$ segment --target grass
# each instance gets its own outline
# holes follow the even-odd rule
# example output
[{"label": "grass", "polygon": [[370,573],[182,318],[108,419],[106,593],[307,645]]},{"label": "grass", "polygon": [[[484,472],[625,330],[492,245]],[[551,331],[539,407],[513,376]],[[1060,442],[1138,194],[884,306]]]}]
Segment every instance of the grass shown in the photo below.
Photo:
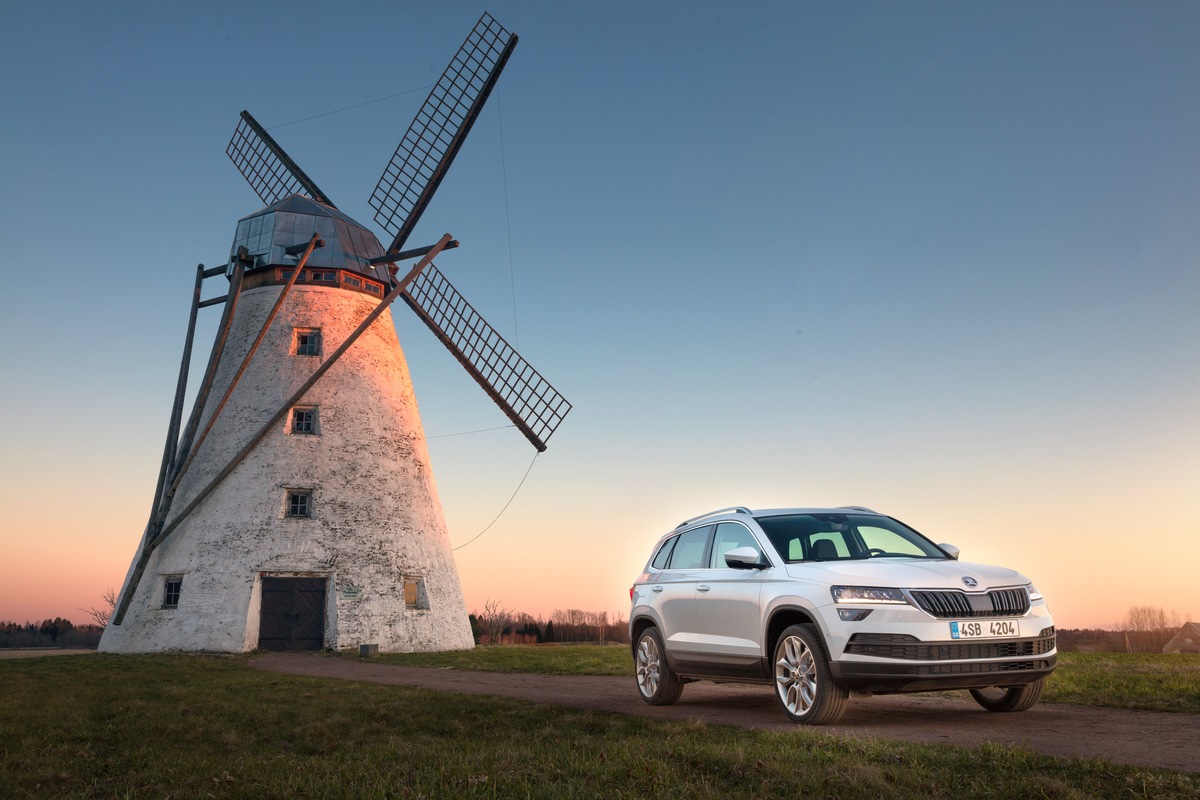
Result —
[{"label": "grass", "polygon": [[848,798],[1017,798],[1193,798],[1200,795],[1200,775],[1115,766],[1104,762],[1044,757],[1022,747],[987,746],[969,749],[848,739],[808,729],[777,733],[636,718],[416,689],[257,672],[238,657],[99,655],[0,662],[4,699],[0,707],[0,780],[6,798],[200,798],[204,797],[417,798],[754,798],[807,795]]},{"label": "grass", "polygon": [[1076,653],[1060,653],[1058,667],[1049,680],[1044,702],[1050,702],[1156,711],[1200,713],[1200,657],[1193,655]]},{"label": "grass", "polygon": [[[1058,667],[1049,679],[1042,702],[1157,711],[1200,713],[1200,657],[1180,655],[1148,655],[1060,653]],[[509,672],[633,676],[633,662],[628,646],[487,646],[464,652],[384,655],[380,661],[415,666]]]}]

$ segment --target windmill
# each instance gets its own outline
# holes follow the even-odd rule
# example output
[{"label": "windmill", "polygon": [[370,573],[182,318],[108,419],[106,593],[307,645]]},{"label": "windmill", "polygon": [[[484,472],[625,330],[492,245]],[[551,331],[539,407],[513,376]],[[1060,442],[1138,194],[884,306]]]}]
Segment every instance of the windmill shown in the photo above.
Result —
[{"label": "windmill", "polygon": [[[239,220],[228,264],[210,269],[198,266],[186,342],[151,515],[99,649],[119,652],[345,648],[363,645],[401,652],[470,648],[472,638],[410,377],[389,310],[394,299],[402,298],[539,452],[572,406],[475,310],[432,263],[438,254],[459,244],[447,234],[431,246],[403,249],[473,125],[518,40],[485,12],[454,56],[395,150],[368,201],[390,245],[340,210],[246,110],[242,114],[226,152],[266,207]],[[198,310],[222,303],[224,307],[211,354],[186,425],[182,411]],[[202,282],[222,274],[230,281],[226,295],[201,301]],[[403,275],[399,265],[417,260]]]}]

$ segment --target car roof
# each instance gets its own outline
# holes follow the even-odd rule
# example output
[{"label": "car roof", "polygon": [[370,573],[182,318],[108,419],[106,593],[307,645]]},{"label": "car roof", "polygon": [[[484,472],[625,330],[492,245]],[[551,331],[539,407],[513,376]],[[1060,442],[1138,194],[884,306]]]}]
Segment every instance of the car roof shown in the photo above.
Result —
[{"label": "car roof", "polygon": [[720,509],[690,518],[680,523],[672,532],[686,528],[696,524],[702,524],[721,519],[736,519],[742,516],[749,516],[753,518],[806,514],[853,513],[877,516],[887,516],[863,506],[847,506],[824,508],[787,508],[753,509],[740,506]]},{"label": "car roof", "polygon": [[853,513],[877,516],[887,516],[869,508],[861,506],[842,506],[826,508],[792,508],[762,509],[752,510],[752,515],[756,517],[765,516],[777,516],[801,514]]}]

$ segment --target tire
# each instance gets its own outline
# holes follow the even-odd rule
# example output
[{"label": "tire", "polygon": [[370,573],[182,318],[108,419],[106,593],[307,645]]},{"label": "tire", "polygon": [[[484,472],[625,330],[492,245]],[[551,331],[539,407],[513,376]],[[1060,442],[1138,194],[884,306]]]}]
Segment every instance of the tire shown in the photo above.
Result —
[{"label": "tire", "polygon": [[644,701],[651,705],[672,705],[681,697],[684,682],[672,671],[665,658],[665,650],[661,636],[656,627],[648,627],[639,636],[634,653],[635,665],[635,675],[639,693]]},{"label": "tire", "polygon": [[1045,685],[1045,676],[1030,683],[1022,685],[1005,687],[1000,686],[969,690],[971,695],[979,705],[989,711],[996,712],[1018,712],[1027,710],[1038,703],[1043,693]]},{"label": "tire", "polygon": [[789,718],[797,724],[822,725],[834,723],[841,717],[847,705],[848,691],[833,680],[824,646],[814,626],[810,624],[789,626],[779,637],[774,649],[774,683],[778,700]]}]

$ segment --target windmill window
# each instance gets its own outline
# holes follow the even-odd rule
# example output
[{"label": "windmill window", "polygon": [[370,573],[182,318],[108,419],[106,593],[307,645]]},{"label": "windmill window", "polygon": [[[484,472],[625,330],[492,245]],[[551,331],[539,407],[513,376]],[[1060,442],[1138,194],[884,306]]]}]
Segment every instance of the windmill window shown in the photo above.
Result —
[{"label": "windmill window", "polygon": [[316,407],[298,407],[293,409],[290,429],[292,433],[308,435],[318,435],[318,416]]},{"label": "windmill window", "polygon": [[178,607],[182,585],[182,576],[166,576],[164,579],[164,587],[162,605],[162,609],[173,609]]},{"label": "windmill window", "polygon": [[311,518],[313,514],[312,492],[307,490],[289,490],[287,494],[287,500],[286,513],[288,517],[297,518]]},{"label": "windmill window", "polygon": [[428,600],[423,585],[423,579],[419,577],[407,577],[403,578],[404,600],[405,607],[409,609],[429,609]]},{"label": "windmill window", "polygon": [[304,355],[319,356],[321,352],[322,338],[320,329],[297,329],[295,332],[295,341],[294,352],[298,355]]},{"label": "windmill window", "polygon": [[337,274],[335,271],[317,271],[315,270],[310,272],[310,280],[315,281],[319,281],[336,282]]},{"label": "windmill window", "polygon": [[356,287],[361,287],[363,282],[359,279],[349,275],[344,275],[344,281],[345,285]]}]

